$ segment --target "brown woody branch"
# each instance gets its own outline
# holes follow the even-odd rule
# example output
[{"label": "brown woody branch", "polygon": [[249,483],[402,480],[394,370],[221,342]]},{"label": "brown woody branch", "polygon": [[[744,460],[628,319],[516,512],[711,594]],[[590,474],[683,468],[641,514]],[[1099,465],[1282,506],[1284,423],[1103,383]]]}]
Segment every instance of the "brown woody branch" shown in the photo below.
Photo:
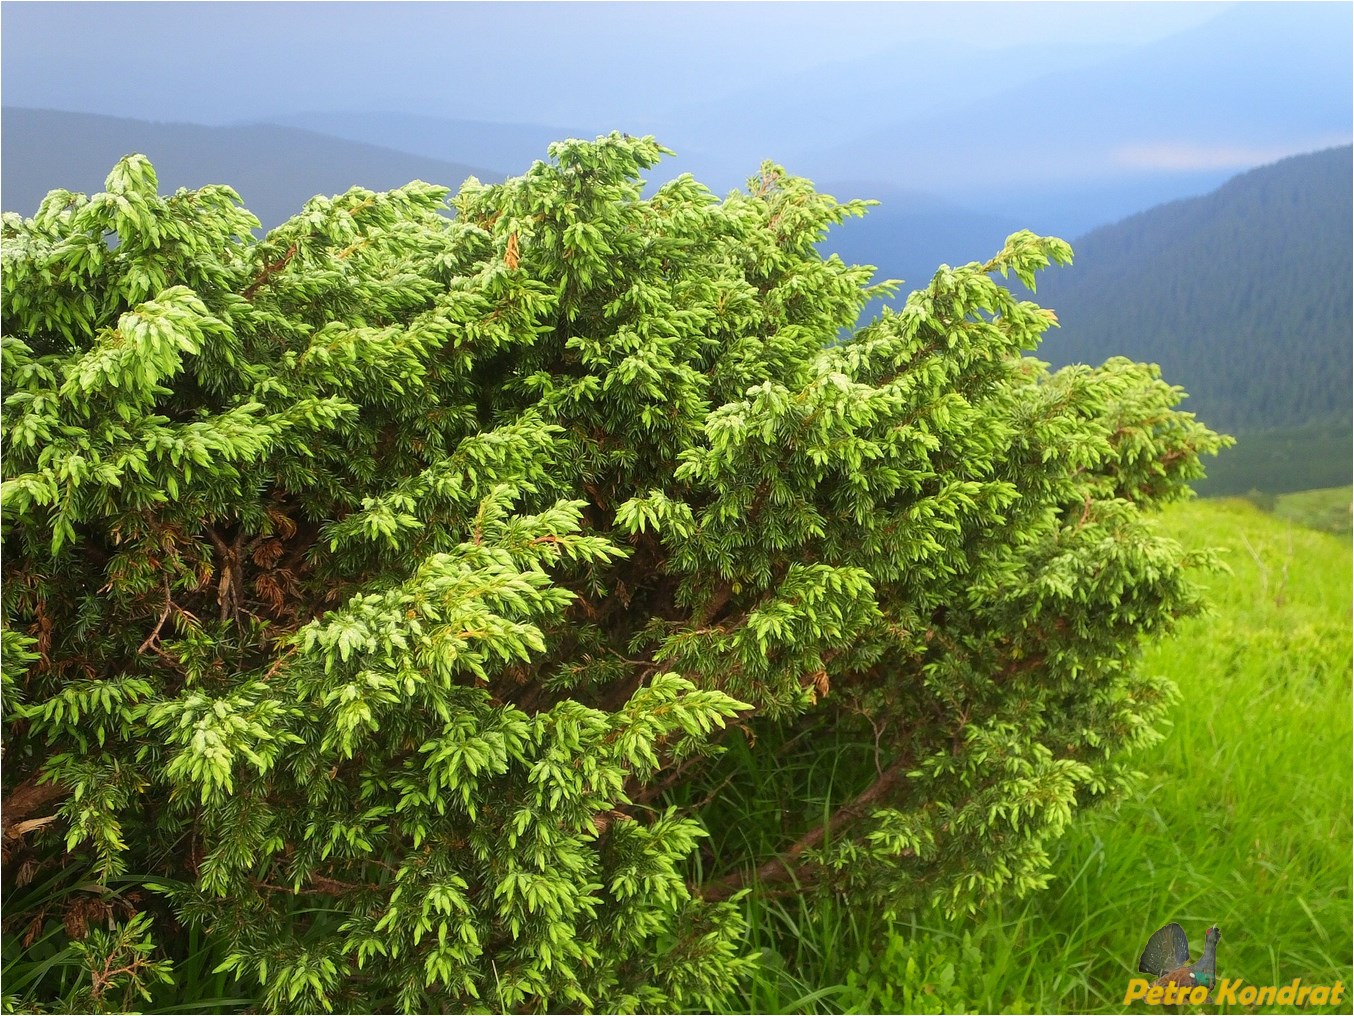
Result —
[{"label": "brown woody branch", "polygon": [[692,621],[694,628],[699,629],[708,627],[718,614],[725,608],[732,597],[733,593],[732,585],[726,581],[721,583],[699,614]]},{"label": "brown woody branch", "polygon": [[138,648],[138,653],[143,652],[157,642],[161,631],[172,610],[173,605],[169,580],[164,578],[165,604],[158,622],[153,631]]},{"label": "brown woody branch", "polygon": [[102,970],[98,970],[91,964],[90,968],[91,980],[91,992],[95,999],[100,999],[110,983],[114,978],[124,975],[130,975],[134,976],[141,970],[149,966],[149,961],[140,957],[134,958],[130,964],[112,970],[113,957],[109,956],[105,962]]},{"label": "brown woody branch", "polygon": [[305,895],[312,894],[332,896],[339,896],[357,892],[377,890],[381,888],[379,884],[371,883],[354,883],[343,881],[325,876],[312,874],[299,890],[291,886],[278,885],[270,882],[256,880],[252,883],[256,889],[264,890],[292,895]]},{"label": "brown woody branch", "polygon": [[798,861],[804,854],[822,845],[829,836],[835,836],[843,829],[861,818],[902,782],[909,763],[907,757],[901,757],[887,768],[874,783],[854,799],[838,808],[828,821],[805,834],[782,853],[754,870],[744,869],[697,889],[706,901],[720,901],[726,899],[752,882],[765,885],[791,880],[806,881],[807,866]]},{"label": "brown woody branch", "polygon": [[4,841],[8,842],[50,822],[55,816],[29,820],[30,816],[69,794],[69,789],[57,782],[39,783],[36,775],[19,784],[0,805],[0,827]]},{"label": "brown woody branch", "polygon": [[244,535],[243,530],[237,533],[233,546],[227,544],[221,536],[210,526],[205,526],[204,531],[215,547],[221,559],[221,574],[217,597],[220,610],[220,620],[224,622],[232,618],[238,621],[243,599],[242,592],[243,580],[241,555]]},{"label": "brown woody branch", "polygon": [[241,294],[244,299],[250,300],[258,290],[280,271],[284,269],[297,252],[297,246],[294,242],[279,260],[264,267],[259,275]]}]

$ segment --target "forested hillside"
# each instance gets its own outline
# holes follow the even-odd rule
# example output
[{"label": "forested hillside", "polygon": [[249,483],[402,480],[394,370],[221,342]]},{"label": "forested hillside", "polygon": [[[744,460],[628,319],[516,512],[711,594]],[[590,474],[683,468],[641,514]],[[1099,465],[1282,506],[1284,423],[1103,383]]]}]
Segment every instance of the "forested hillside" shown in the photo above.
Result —
[{"label": "forested hillside", "polygon": [[1049,336],[1039,355],[1056,363],[1098,363],[1115,354],[1162,365],[1164,377],[1190,391],[1189,408],[1214,426],[1241,432],[1349,421],[1351,382],[1351,148],[1346,146],[1288,159],[1238,176],[1208,196],[1166,204],[1094,231],[1074,242],[1075,264],[1040,281],[1039,302],[1056,309],[1063,328]]}]

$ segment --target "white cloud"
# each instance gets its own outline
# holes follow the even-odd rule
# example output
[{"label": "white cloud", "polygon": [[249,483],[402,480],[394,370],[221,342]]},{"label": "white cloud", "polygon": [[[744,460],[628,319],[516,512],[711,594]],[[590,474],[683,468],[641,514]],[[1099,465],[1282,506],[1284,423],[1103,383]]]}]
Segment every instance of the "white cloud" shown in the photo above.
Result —
[{"label": "white cloud", "polygon": [[1241,170],[1274,162],[1288,156],[1349,143],[1350,137],[1330,135],[1299,144],[1254,145],[1199,144],[1186,142],[1154,142],[1126,144],[1112,151],[1112,162],[1125,169],[1175,172],[1221,170]]}]

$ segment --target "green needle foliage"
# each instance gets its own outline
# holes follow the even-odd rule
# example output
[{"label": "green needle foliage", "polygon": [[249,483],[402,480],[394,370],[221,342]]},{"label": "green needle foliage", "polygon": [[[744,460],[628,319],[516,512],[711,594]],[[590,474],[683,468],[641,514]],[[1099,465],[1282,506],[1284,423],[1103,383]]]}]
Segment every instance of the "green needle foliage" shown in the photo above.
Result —
[{"label": "green needle foliage", "polygon": [[[209,936],[227,973],[267,1011],[680,1010],[719,1008],[756,962],[745,944],[744,893],[835,893],[891,913],[932,902],[957,912],[1044,884],[1048,846],[1083,803],[1127,786],[1126,750],[1150,741],[1174,688],[1134,669],[1141,644],[1201,605],[1186,570],[1207,560],[1156,531],[1155,507],[1180,498],[1224,440],[1174,407],[1183,393],[1128,360],[1055,372],[1022,355],[1056,319],[998,284],[1071,258],[1062,241],[1017,233],[989,263],[942,269],[899,307],[858,328],[873,271],[817,252],[828,228],[866,206],[839,203],[773,165],[723,201],[686,176],[644,198],[640,176],[665,153],[653,140],[618,136],[557,144],[521,178],[449,192],[426,184],[317,199],[260,241],[235,192],[220,185],[163,197],[144,157],[123,159],[97,196],[52,192],[34,218],[3,223],[5,884],[20,890],[78,871],[7,919],[6,934],[46,943],[52,957],[11,1004],[116,1008],[167,978],[181,927]],[[730,838],[740,791],[720,775],[731,743],[800,796],[768,836]],[[867,765],[818,764],[844,744],[869,745]]]}]

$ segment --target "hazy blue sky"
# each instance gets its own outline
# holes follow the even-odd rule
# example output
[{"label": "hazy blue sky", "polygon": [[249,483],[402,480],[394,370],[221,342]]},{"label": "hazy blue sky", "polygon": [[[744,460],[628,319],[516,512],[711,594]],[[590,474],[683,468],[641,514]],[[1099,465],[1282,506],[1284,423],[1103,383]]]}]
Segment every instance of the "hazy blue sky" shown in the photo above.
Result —
[{"label": "hazy blue sky", "polygon": [[[1349,142],[1354,114],[1354,6],[1347,2],[1047,2],[707,2],[73,3],[0,1],[0,84],[5,105],[211,125],[277,122],[451,162],[519,171],[544,154],[549,140],[619,130],[655,136],[678,153],[659,173],[691,172],[718,192],[742,184],[765,158],[846,192],[888,197],[892,205],[939,203],[1043,224],[1046,231],[1075,232],[1156,203],[1209,190],[1232,174],[1293,154]],[[539,129],[476,129],[454,119],[544,125]],[[26,157],[18,146],[4,162],[11,167]]]},{"label": "hazy blue sky", "polygon": [[461,117],[564,124],[640,116],[671,106],[743,93],[755,104],[758,82],[786,72],[884,53],[903,46],[1055,47],[1066,43],[1098,48],[1142,44],[1214,18],[1230,5],[1217,3],[803,3],[627,2],[603,3],[97,3],[5,2],[0,8],[1,71],[4,103],[137,117],[215,123],[320,109],[393,109]]}]

